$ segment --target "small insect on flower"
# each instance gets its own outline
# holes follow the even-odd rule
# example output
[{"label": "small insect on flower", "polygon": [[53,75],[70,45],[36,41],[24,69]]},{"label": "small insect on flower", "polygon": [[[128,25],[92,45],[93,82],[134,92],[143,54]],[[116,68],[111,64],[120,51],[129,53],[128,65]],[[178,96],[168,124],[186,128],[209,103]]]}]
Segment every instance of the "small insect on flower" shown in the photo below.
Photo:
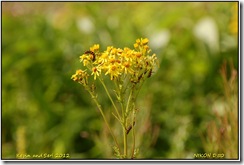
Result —
[{"label": "small insect on flower", "polygon": [[144,74],[143,72],[138,78],[137,82],[140,82]]},{"label": "small insect on flower", "polygon": [[127,129],[126,132],[127,136],[132,128],[133,126],[134,128],[135,122],[134,120],[133,125],[134,126],[130,125]]},{"label": "small insect on flower", "polygon": [[90,54],[91,56],[92,61],[94,62],[96,59],[95,53],[92,51],[89,50],[84,53],[85,54]]},{"label": "small insect on flower", "polygon": [[152,73],[152,69],[151,68],[147,77],[149,77],[147,78],[151,77]]}]

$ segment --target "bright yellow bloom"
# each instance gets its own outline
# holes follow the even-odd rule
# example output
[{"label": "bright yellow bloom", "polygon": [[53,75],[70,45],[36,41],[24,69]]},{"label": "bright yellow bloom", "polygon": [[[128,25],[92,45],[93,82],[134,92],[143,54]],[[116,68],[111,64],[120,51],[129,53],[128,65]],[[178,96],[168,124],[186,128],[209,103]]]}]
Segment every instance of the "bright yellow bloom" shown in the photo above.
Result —
[{"label": "bright yellow bloom", "polygon": [[89,76],[86,71],[84,71],[80,69],[75,71],[77,72],[76,73],[72,75],[71,79],[74,81],[76,81],[84,85],[87,85],[88,83],[88,76]]},{"label": "bright yellow bloom", "polygon": [[109,56],[108,52],[104,52],[104,54],[103,52],[97,61],[98,61],[98,64],[102,64],[107,62],[108,60],[108,54]]},{"label": "bright yellow bloom", "polygon": [[136,58],[140,58],[142,55],[142,53],[140,52],[136,52],[138,53],[135,53]]},{"label": "bright yellow bloom", "polygon": [[237,35],[238,33],[238,2],[237,2],[233,5],[232,10],[232,16],[231,21],[229,25],[230,31],[233,35]]},{"label": "bright yellow bloom", "polygon": [[133,61],[133,57],[134,51],[128,48],[124,48],[124,50],[121,54],[122,59],[126,60],[124,61],[128,61],[132,62]]},{"label": "bright yellow bloom", "polygon": [[120,48],[117,49],[117,54],[120,55],[122,54],[123,50]]},{"label": "bright yellow bloom", "polygon": [[[156,65],[158,65],[158,61],[155,54],[150,55],[150,49],[148,45],[149,41],[148,38],[141,38],[136,40],[134,47],[136,49],[131,49],[127,47],[123,48],[116,48],[112,46],[108,46],[106,50],[102,53],[99,52],[99,44],[94,44],[90,49],[91,52],[88,51],[84,54],[80,56],[80,62],[83,62],[83,65],[87,67],[91,71],[91,75],[93,75],[95,80],[100,74],[105,73],[105,75],[110,75],[111,80],[114,80],[115,78],[119,78],[125,74],[129,75],[133,82],[139,83],[140,81],[144,81],[145,77],[151,77],[146,75],[152,72],[150,71],[153,70]],[[87,80],[88,75],[86,72],[79,70],[71,78],[75,81],[85,84]]]},{"label": "bright yellow bloom", "polygon": [[138,43],[135,43],[134,46],[134,48],[138,48],[139,47]]},{"label": "bright yellow bloom", "polygon": [[91,48],[90,46],[90,51],[94,52],[99,50],[99,46],[100,48],[99,44],[94,44]]},{"label": "bright yellow bloom", "polygon": [[129,74],[133,74],[134,72],[132,68],[131,69],[131,64],[128,62],[124,62],[122,66],[122,68],[126,74],[129,73]]},{"label": "bright yellow bloom", "polygon": [[109,61],[108,62],[112,64],[113,64],[117,61],[116,60],[114,56],[110,56]]},{"label": "bright yellow bloom", "polygon": [[92,56],[91,56],[87,54],[84,54],[80,56],[80,62],[83,62],[83,65],[86,66],[91,63],[92,59]]},{"label": "bright yellow bloom", "polygon": [[110,65],[106,68],[108,69],[106,73],[105,74],[105,75],[110,74],[111,80],[112,80],[116,77],[117,77],[121,74],[121,70],[118,65],[114,64],[112,65]]},{"label": "bright yellow bloom", "polygon": [[117,50],[118,49],[114,48],[111,50],[111,54],[117,55],[115,54],[117,54]]},{"label": "bright yellow bloom", "polygon": [[92,70],[92,74],[90,75],[94,75],[94,80],[96,80],[96,76],[99,76],[101,72],[101,69],[98,67],[93,67]]},{"label": "bright yellow bloom", "polygon": [[148,50],[150,48],[148,47],[150,46],[147,45],[143,46],[144,51],[145,50]]},{"label": "bright yellow bloom", "polygon": [[143,45],[148,44],[149,40],[146,38],[144,39],[142,39],[142,43]]},{"label": "bright yellow bloom", "polygon": [[77,81],[78,81],[78,78],[76,74],[73,74],[71,78],[72,80]]},{"label": "bright yellow bloom", "polygon": [[113,46],[108,46],[106,52],[110,53],[110,52],[113,48]]}]

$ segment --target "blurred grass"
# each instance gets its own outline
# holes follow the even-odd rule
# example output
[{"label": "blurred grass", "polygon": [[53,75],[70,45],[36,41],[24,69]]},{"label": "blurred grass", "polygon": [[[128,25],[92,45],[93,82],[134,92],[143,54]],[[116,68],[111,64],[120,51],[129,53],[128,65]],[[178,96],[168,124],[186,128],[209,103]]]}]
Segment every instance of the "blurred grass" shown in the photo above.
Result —
[{"label": "blurred grass", "polygon": [[227,65],[225,61],[220,71],[223,81],[224,92],[223,96],[216,99],[213,105],[212,110],[213,108],[212,114],[213,112],[214,117],[207,125],[207,129],[206,134],[207,138],[203,138],[204,146],[205,150],[212,153],[216,152],[224,154],[224,158],[229,159],[238,159],[238,123],[236,122],[238,119],[238,97],[237,74],[237,70],[234,68],[232,63]]},{"label": "blurred grass", "polygon": [[[95,43],[99,43],[103,49],[108,46],[123,47],[132,45],[137,38],[146,37],[150,40],[149,44],[160,60],[160,68],[145,84],[139,96],[138,102],[140,109],[141,121],[136,127],[142,136],[138,137],[137,141],[140,146],[140,158],[165,159],[178,159],[193,158],[193,154],[207,152],[204,148],[200,134],[208,129],[206,124],[214,118],[212,108],[217,98],[223,95],[222,80],[219,71],[224,61],[233,61],[234,68],[238,68],[238,35],[237,31],[238,23],[236,17],[238,11],[237,2],[71,2],[2,2],[2,159],[14,159],[16,154],[20,152],[30,154],[53,153],[69,153],[72,158],[84,159],[89,158],[113,158],[110,146],[102,144],[111,144],[100,116],[85,90],[69,79],[75,70],[82,67],[78,59],[80,55]],[[103,106],[110,108],[110,103],[101,90]]]}]

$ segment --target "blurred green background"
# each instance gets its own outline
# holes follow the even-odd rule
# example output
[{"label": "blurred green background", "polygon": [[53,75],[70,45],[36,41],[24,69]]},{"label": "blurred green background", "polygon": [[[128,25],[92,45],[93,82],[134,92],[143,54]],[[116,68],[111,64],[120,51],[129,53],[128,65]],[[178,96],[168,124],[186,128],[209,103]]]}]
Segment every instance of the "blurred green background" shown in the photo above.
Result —
[{"label": "blurred green background", "polygon": [[[70,79],[77,69],[82,68],[82,64],[79,61],[79,56],[91,46],[98,43],[103,51],[109,45],[122,48],[126,46],[132,48],[136,38],[147,37],[152,51],[157,54],[161,67],[147,80],[139,95],[138,104],[141,123],[136,125],[140,130],[141,138],[137,140],[140,145],[140,153],[139,158],[160,159],[193,159],[193,154],[207,152],[204,148],[201,135],[206,131],[208,122],[214,120],[213,109],[218,98],[224,96],[224,90],[221,76],[219,71],[224,61],[232,61],[235,68],[238,68],[238,23],[237,19],[238,7],[238,2],[2,2],[2,159],[15,159],[18,153],[34,154],[55,153],[69,153],[72,159],[114,158],[111,148],[111,140],[101,117],[87,92],[81,86]],[[110,105],[108,98],[102,98],[102,105]]]}]

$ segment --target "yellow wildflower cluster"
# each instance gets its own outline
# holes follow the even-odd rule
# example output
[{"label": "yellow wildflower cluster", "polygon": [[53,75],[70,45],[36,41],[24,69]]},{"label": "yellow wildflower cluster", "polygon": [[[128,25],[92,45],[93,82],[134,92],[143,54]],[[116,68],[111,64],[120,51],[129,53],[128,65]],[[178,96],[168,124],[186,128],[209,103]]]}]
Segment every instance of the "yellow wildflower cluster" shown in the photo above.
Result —
[{"label": "yellow wildflower cluster", "polygon": [[72,79],[77,82],[81,84],[86,85],[88,84],[88,76],[89,76],[87,72],[86,71],[82,71],[80,68],[79,71],[78,69],[74,75],[72,75],[71,79]]},{"label": "yellow wildflower cluster", "polygon": [[[89,93],[97,106],[116,144],[114,148],[115,154],[120,158],[128,158],[127,147],[127,136],[131,130],[135,130],[134,126],[136,121],[137,108],[136,107],[136,99],[143,83],[145,79],[150,77],[155,69],[158,63],[157,59],[156,54],[150,54],[151,51],[148,45],[149,40],[146,38],[136,39],[133,50],[127,47],[122,49],[120,48],[116,48],[112,46],[108,46],[105,51],[100,51],[100,47],[97,43],[91,47],[80,56],[80,61],[86,69],[84,70],[78,69],[76,73],[72,75],[71,79],[83,85]],[[112,113],[115,118],[121,123],[123,131],[124,143],[124,154],[120,149],[119,145],[114,134],[109,125],[105,115],[101,106],[98,101],[98,95],[96,92],[96,83],[93,82],[98,79],[104,88],[114,108]],[[133,144],[132,147],[131,158],[135,157],[138,151],[135,147],[135,140],[132,140]],[[109,88],[114,90],[109,90],[104,80],[107,75],[114,83],[114,86],[109,83]],[[113,91],[115,95],[111,95],[109,91]],[[135,135],[133,133],[131,138],[135,139]],[[115,99],[118,103],[117,105],[114,99]]]},{"label": "yellow wildflower cluster", "polygon": [[[80,62],[82,62],[84,66],[88,68],[88,69],[94,77],[94,81],[98,77],[102,75],[102,73],[105,75],[109,75],[111,80],[119,79],[123,81],[123,78],[128,77],[132,83],[137,83],[146,78],[151,77],[152,71],[155,67],[157,63],[157,58],[155,54],[151,55],[149,54],[151,50],[148,45],[149,40],[147,38],[143,39],[137,39],[133,49],[126,47],[124,49],[116,48],[112,46],[108,46],[104,52],[99,52],[99,45],[97,44],[89,48],[91,49],[87,51],[82,55],[80,57]],[[78,70],[71,78],[75,81],[81,82],[82,84],[86,83],[89,74],[85,71]]]}]

